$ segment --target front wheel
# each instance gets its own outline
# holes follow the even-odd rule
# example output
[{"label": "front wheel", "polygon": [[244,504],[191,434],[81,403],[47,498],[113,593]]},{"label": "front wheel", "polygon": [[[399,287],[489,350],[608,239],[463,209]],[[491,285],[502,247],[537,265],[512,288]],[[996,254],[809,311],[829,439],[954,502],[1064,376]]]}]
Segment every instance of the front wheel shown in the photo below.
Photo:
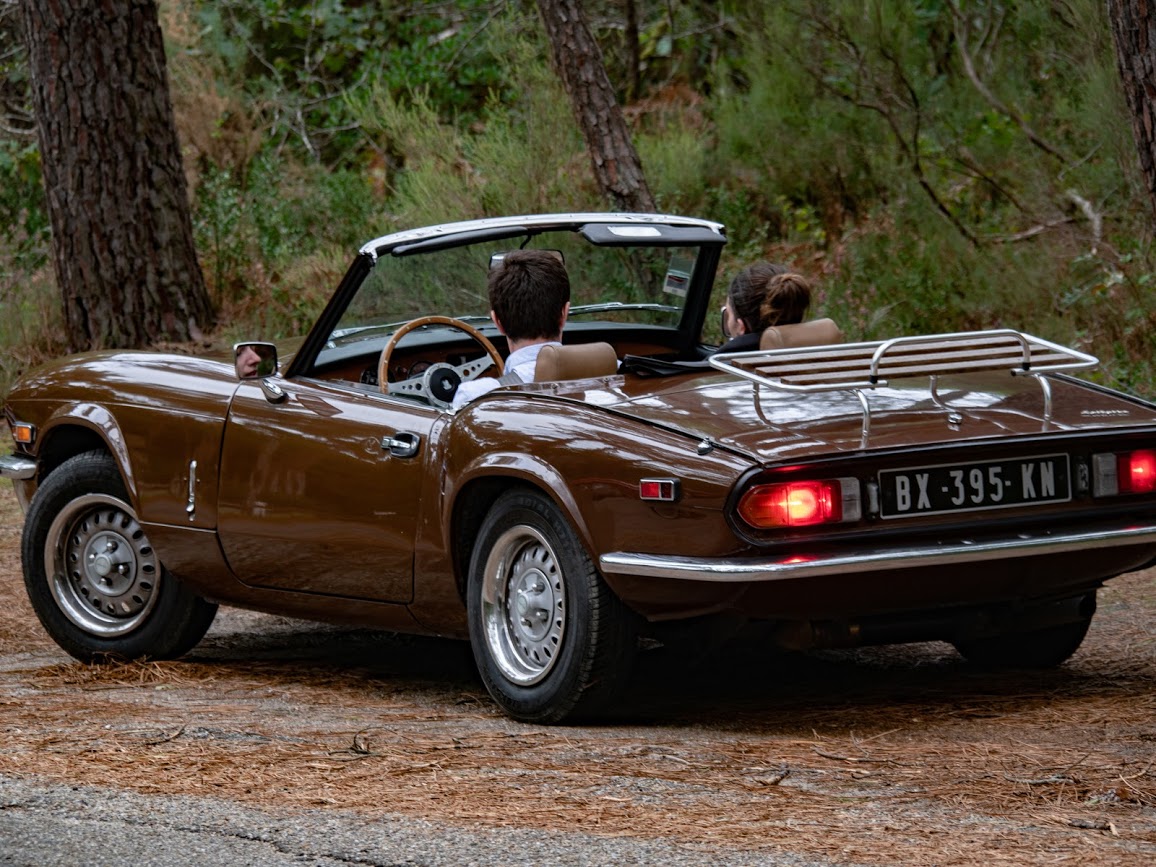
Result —
[{"label": "front wheel", "polygon": [[26,589],[32,605],[46,631],[68,654],[85,661],[108,656],[166,658],[182,655],[202,638],[213,620],[218,606],[195,595],[165,570],[130,505],[124,484],[112,457],[102,452],[86,452],[64,462],[42,483],[27,513],[21,545]]},{"label": "front wheel", "polygon": [[468,615],[471,644],[479,672],[491,696],[511,717],[526,722],[549,724],[602,712],[619,695],[633,668],[637,641],[636,618],[609,590],[565,518],[550,499],[534,491],[516,490],[499,497],[485,519],[471,557],[468,586]]}]

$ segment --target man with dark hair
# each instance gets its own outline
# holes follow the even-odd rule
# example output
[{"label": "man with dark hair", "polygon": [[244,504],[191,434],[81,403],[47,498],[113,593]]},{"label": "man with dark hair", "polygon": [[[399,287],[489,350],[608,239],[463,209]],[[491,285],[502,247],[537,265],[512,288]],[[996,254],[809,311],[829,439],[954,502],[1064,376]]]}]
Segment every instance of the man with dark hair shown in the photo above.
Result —
[{"label": "man with dark hair", "polygon": [[452,401],[456,409],[505,383],[533,381],[538,354],[543,346],[551,343],[560,345],[562,330],[570,308],[570,281],[565,267],[556,253],[540,250],[525,250],[507,253],[503,261],[489,272],[488,293],[491,308],[490,315],[499,331],[507,337],[510,354],[506,360],[504,378],[485,377],[462,383]]}]

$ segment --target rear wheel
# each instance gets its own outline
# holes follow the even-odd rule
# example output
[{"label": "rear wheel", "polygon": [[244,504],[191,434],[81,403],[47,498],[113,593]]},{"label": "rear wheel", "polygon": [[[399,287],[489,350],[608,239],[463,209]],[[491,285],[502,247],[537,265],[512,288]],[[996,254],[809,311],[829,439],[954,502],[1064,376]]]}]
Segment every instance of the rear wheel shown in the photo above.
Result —
[{"label": "rear wheel", "polygon": [[1043,669],[1058,666],[1071,657],[1082,643],[1090,626],[1095,609],[1095,595],[1091,594],[1081,601],[1081,617],[1073,621],[1035,629],[1009,632],[995,636],[953,641],[954,646],[968,661],[987,668],[1024,669]]},{"label": "rear wheel", "polygon": [[39,488],[26,517],[22,545],[25,582],[30,601],[46,631],[67,653],[86,662],[103,656],[169,658],[183,654],[201,639],[214,619],[217,606],[194,594],[165,570],[132,509],[115,461],[104,452],[88,452],[71,458],[53,471]]},{"label": "rear wheel", "polygon": [[504,494],[494,504],[483,523],[471,560],[468,589],[469,629],[474,656],[483,681],[494,699],[510,716],[526,722],[553,723],[603,712],[620,693],[632,671],[637,641],[636,618],[609,590],[566,520],[550,499],[536,492],[520,490]]}]

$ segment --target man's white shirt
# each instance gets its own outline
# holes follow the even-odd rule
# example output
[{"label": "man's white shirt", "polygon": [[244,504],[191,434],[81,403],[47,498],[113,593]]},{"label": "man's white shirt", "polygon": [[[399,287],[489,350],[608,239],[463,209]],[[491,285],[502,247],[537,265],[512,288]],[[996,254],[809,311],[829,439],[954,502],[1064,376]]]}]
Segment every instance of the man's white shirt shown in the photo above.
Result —
[{"label": "man's white shirt", "polygon": [[[508,355],[504,368],[506,373],[514,372],[525,382],[533,382],[538,354],[545,345],[562,345],[558,341],[532,344],[521,348]],[[499,380],[494,377],[482,377],[471,381],[463,382],[459,387],[452,402],[454,409],[459,409],[467,403],[499,387]]]}]

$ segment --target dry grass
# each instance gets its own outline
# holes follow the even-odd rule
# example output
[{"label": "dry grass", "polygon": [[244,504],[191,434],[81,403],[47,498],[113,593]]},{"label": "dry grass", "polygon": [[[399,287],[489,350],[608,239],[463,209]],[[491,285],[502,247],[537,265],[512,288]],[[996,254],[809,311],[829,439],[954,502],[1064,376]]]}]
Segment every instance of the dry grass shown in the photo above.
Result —
[{"label": "dry grass", "polygon": [[225,612],[201,649],[185,661],[82,666],[51,650],[23,603],[14,556],[13,503],[7,491],[0,498],[0,601],[9,613],[0,636],[0,773],[130,789],[147,794],[208,794],[260,806],[349,808],[373,817],[398,812],[459,823],[676,839],[695,849],[794,853],[846,862],[892,864],[1151,864],[1156,858],[1156,643],[1149,628],[1156,610],[1156,586],[1151,572],[1117,579],[1102,595],[1101,612],[1082,653],[1064,670],[1035,675],[976,675],[936,645],[783,658],[732,658],[718,671],[676,671],[655,663],[622,722],[597,727],[545,728],[515,724],[494,710],[457,644],[306,625],[237,611]]}]

